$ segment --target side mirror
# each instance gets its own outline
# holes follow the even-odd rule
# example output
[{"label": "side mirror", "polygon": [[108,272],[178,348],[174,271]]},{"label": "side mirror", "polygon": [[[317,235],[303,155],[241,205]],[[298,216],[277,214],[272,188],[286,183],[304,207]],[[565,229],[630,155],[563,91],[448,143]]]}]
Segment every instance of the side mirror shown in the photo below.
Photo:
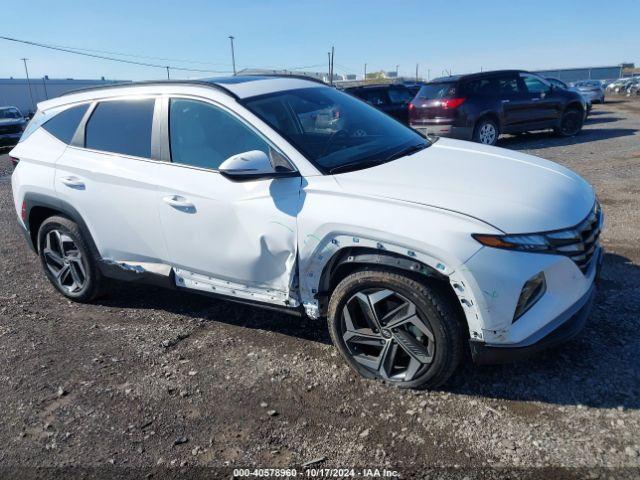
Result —
[{"label": "side mirror", "polygon": [[239,180],[237,181],[265,178],[270,178],[287,174],[294,174],[297,172],[281,167],[274,167],[268,155],[262,151],[256,150],[252,150],[231,156],[222,163],[219,168],[220,173],[234,180]]}]

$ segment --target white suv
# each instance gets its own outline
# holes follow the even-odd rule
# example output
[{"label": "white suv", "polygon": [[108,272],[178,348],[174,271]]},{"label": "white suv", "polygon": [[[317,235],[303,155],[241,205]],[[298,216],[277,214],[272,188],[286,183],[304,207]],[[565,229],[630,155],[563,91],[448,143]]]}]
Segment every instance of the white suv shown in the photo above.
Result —
[{"label": "white suv", "polygon": [[43,102],[11,155],[18,162],[12,177],[15,206],[29,242],[39,254],[45,274],[62,294],[75,301],[88,302],[101,292],[105,277],[152,282],[327,319],[332,340],[349,365],[363,375],[410,388],[439,386],[453,373],[467,347],[476,362],[499,362],[528,354],[573,336],[582,327],[592,304],[602,253],[598,240],[603,218],[592,187],[571,170],[532,156],[466,142],[422,136],[361,101],[317,82],[293,77],[248,76],[192,82],[158,82],[99,88],[70,94]]}]

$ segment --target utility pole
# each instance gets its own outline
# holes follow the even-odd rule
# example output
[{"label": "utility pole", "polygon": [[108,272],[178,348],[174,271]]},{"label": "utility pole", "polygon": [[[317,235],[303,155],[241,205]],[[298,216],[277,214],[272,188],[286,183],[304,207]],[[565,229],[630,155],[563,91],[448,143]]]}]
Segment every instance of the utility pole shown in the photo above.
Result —
[{"label": "utility pole", "polygon": [[364,72],[363,83],[366,84],[367,74],[367,63],[365,63],[364,66]]},{"label": "utility pole", "polygon": [[333,86],[334,72],[334,60],[335,50],[333,45],[331,48],[331,68],[330,81],[330,85]]},{"label": "utility pole", "polygon": [[328,83],[331,84],[331,52],[327,52],[328,56]]},{"label": "utility pole", "polygon": [[231,47],[232,62],[233,70],[233,74],[235,77],[236,73],[235,53],[234,51],[234,36],[229,36]]},{"label": "utility pole", "polygon": [[168,66],[164,67],[166,68],[167,76],[167,80],[170,80],[170,67]]},{"label": "utility pole", "polygon": [[419,76],[419,64],[417,63],[416,62],[415,77],[416,82],[418,82]]},{"label": "utility pole", "polygon": [[27,64],[27,58],[23,58],[21,59],[24,63],[25,71],[28,84],[28,85],[30,96],[32,107],[32,111],[36,112],[35,111],[35,104],[34,100],[30,81]]},{"label": "utility pole", "polygon": [[396,65],[395,74],[396,72],[396,80],[398,77],[399,69],[399,65]]},{"label": "utility pole", "polygon": [[46,100],[47,98],[48,100],[48,94],[46,84],[47,76],[45,76],[42,78],[43,86]]}]

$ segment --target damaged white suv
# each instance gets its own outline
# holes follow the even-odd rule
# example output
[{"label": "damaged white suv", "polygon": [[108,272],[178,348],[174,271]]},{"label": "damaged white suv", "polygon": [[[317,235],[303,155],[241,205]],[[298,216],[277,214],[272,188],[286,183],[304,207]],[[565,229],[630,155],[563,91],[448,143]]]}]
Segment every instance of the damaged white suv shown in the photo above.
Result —
[{"label": "damaged white suv", "polygon": [[572,171],[542,159],[497,148],[448,139],[425,138],[363,102],[319,83],[294,77],[247,76],[205,81],[131,84],[77,92],[43,102],[11,155],[17,163],[12,179],[15,206],[29,242],[38,253],[46,276],[63,295],[77,301],[88,302],[101,292],[105,277],[152,282],[327,319],[332,339],[347,363],[364,376],[411,388],[438,386],[451,376],[467,348],[476,362],[498,362],[518,357],[570,338],[580,329],[588,315],[603,254],[598,243],[603,218],[592,187]]}]

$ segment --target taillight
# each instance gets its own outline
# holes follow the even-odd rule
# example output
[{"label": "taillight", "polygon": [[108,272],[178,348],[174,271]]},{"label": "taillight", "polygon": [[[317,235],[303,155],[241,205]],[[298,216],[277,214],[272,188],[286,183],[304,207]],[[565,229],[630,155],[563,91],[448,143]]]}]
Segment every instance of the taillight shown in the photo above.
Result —
[{"label": "taillight", "polygon": [[19,158],[14,157],[10,156],[9,155],[10,160],[15,168],[19,162]]},{"label": "taillight", "polygon": [[21,217],[23,221],[26,221],[27,213],[27,209],[26,202],[23,200],[21,208]]},{"label": "taillight", "polygon": [[413,103],[409,103],[408,108],[409,112],[410,111],[414,110],[415,106]]},{"label": "taillight", "polygon": [[440,101],[440,105],[439,106],[444,109],[454,109],[459,107],[466,99],[467,98],[453,98],[449,99],[444,99]]}]

